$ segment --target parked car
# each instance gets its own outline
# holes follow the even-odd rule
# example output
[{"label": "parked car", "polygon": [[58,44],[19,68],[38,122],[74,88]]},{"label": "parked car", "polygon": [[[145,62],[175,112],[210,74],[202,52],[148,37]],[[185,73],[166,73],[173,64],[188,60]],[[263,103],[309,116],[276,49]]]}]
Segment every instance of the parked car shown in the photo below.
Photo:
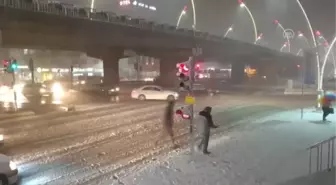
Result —
[{"label": "parked car", "polygon": [[174,100],[178,99],[179,95],[177,92],[172,91],[168,90],[164,90],[162,87],[151,85],[147,85],[139,88],[135,89],[131,92],[131,96],[133,99],[144,100]]},{"label": "parked car", "polygon": [[18,181],[18,170],[16,165],[15,162],[11,161],[9,157],[5,155],[1,154],[0,155],[0,184],[5,185],[9,185],[16,184]]}]

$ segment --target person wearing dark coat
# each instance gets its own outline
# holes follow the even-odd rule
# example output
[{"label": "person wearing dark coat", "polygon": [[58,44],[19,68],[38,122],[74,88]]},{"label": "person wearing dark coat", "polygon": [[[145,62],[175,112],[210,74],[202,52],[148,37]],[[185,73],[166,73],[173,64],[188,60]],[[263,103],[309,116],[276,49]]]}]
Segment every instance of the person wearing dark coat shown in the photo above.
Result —
[{"label": "person wearing dark coat", "polygon": [[174,111],[175,101],[173,100],[169,100],[167,106],[164,112],[163,124],[163,128],[161,137],[155,143],[155,145],[157,145],[159,141],[164,139],[167,136],[165,135],[169,135],[169,136],[174,147],[177,147],[177,145],[175,144],[173,128],[174,118]]},{"label": "person wearing dark coat", "polygon": [[198,146],[198,149],[203,151],[204,154],[210,154],[210,152],[208,150],[208,146],[210,134],[210,129],[212,128],[216,128],[218,127],[214,125],[211,113],[212,108],[208,106],[203,110],[199,112],[200,117],[200,121],[197,126],[198,134],[199,134],[200,142]]}]

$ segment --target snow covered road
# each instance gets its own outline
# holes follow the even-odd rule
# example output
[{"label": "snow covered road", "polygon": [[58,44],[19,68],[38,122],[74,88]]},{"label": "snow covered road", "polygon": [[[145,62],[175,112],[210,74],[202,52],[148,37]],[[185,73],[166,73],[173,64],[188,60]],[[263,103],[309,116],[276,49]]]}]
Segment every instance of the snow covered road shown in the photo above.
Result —
[{"label": "snow covered road", "polygon": [[[150,102],[128,101],[117,103],[94,105],[80,105],[77,112],[57,112],[44,115],[34,115],[26,113],[21,113],[9,115],[0,115],[0,127],[4,129],[6,146],[2,149],[19,164],[19,169],[22,185],[37,185],[41,184],[58,185],[77,185],[105,183],[107,178],[112,178],[115,173],[157,155],[171,150],[168,140],[155,147],[154,143],[160,133],[164,102]],[[286,109],[304,106],[312,102],[293,99],[280,99],[255,97],[255,98],[235,96],[216,96],[197,99],[196,111],[207,105],[215,106],[214,112],[224,116],[225,120],[216,120],[222,121],[223,127],[229,127],[233,123],[251,117],[258,117],[263,116]],[[188,124],[176,117],[177,122],[175,128],[177,141],[182,145],[186,144],[188,136]]]},{"label": "snow covered road", "polygon": [[[174,152],[167,155],[138,168],[137,172],[133,168],[133,173],[125,172],[119,175],[118,183],[115,179],[103,184],[148,185],[237,185],[276,185],[294,179],[308,175],[308,154],[307,147],[335,135],[336,123],[336,116],[332,114],[329,118],[330,122],[324,123],[321,120],[321,113],[312,111],[312,109],[304,110],[304,116],[302,120],[300,118],[300,110],[291,111],[278,113],[261,119],[256,119],[244,120],[241,122],[249,123],[244,126],[227,133],[218,135],[211,140],[209,150],[213,153],[208,156],[198,153],[191,157],[188,151]],[[323,159],[324,167],[326,164],[326,158]],[[335,173],[330,173],[333,177],[335,180]],[[327,185],[320,181],[319,184]]]}]

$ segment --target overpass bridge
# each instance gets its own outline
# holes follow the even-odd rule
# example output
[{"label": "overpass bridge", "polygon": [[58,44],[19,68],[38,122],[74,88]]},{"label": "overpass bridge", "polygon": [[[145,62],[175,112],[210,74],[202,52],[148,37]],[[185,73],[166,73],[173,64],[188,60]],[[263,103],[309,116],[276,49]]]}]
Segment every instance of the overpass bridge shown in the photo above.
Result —
[{"label": "overpass bridge", "polygon": [[0,46],[11,48],[32,48],[36,49],[41,48],[82,51],[93,57],[102,59],[104,63],[104,78],[106,83],[115,83],[119,81],[118,66],[118,60],[124,56],[124,50],[133,50],[138,54],[160,58],[161,59],[160,68],[163,78],[170,79],[172,71],[175,71],[176,62],[186,61],[188,57],[192,55],[192,49],[196,47],[202,48],[203,54],[199,57],[216,59],[219,61],[227,62],[232,64],[232,69],[233,77],[237,83],[242,81],[244,74],[244,66],[248,63],[262,63],[267,64],[268,68],[277,69],[276,65],[283,65],[287,63],[294,66],[299,59],[298,57],[282,53],[263,47],[197,31],[178,28],[172,26],[150,22],[140,19],[136,19],[125,16],[119,16],[110,12],[99,12],[85,8],[58,4],[39,3],[32,0],[0,0]]}]

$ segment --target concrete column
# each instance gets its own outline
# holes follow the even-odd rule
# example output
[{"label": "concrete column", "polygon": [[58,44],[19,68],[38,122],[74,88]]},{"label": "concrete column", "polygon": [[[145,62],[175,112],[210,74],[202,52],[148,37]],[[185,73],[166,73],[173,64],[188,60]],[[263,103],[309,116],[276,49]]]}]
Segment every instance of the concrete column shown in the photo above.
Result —
[{"label": "concrete column", "polygon": [[244,73],[245,67],[245,63],[241,62],[234,62],[232,63],[231,74],[231,82],[236,85],[238,84],[242,84],[244,82],[245,76],[245,71]]},{"label": "concrete column", "polygon": [[123,53],[118,50],[110,50],[112,51],[107,51],[101,54],[100,58],[103,60],[104,82],[105,85],[115,85],[119,83],[119,59],[122,57]]}]

